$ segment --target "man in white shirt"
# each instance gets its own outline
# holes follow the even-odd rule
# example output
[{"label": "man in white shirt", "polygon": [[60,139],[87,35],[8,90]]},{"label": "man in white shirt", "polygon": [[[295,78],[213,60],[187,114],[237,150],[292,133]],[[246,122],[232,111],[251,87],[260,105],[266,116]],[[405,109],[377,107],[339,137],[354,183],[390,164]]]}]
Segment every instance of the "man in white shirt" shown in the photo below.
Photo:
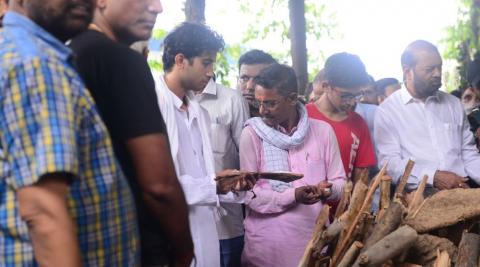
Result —
[{"label": "man in white shirt", "polygon": [[[244,123],[249,117],[249,113],[248,106],[240,91],[225,87],[215,82],[211,78],[204,90],[195,95],[195,99],[201,106],[207,110],[210,116],[211,120],[212,145],[215,162],[215,170],[218,172],[225,169],[239,169],[239,146],[240,138]],[[222,216],[217,223],[217,229],[220,240],[221,267],[239,267],[244,242],[243,211],[241,204],[235,203],[221,203],[221,205],[227,212],[227,216]]]},{"label": "man in white shirt", "polygon": [[428,176],[427,184],[441,190],[459,188],[468,188],[467,181],[467,176],[476,183],[480,183],[480,156],[475,147],[473,136],[469,128],[469,124],[460,101],[454,96],[438,90],[441,86],[442,60],[436,46],[426,41],[418,40],[413,42],[406,48],[401,57],[405,86],[388,97],[379,107],[376,113],[374,135],[377,147],[380,166],[388,161],[388,173],[392,176],[394,183],[398,181],[403,172],[407,162],[410,158],[416,162],[409,180],[407,189],[415,189],[425,174]]},{"label": "man in white shirt", "polygon": [[272,64],[277,62],[271,55],[261,50],[254,49],[245,53],[239,58],[238,65],[239,71],[239,75],[237,83],[237,89],[241,91],[249,106],[250,117],[259,117],[259,111],[257,107],[253,104],[255,102],[254,93],[255,90],[253,80],[263,69]]},{"label": "man in white shirt", "polygon": [[[229,192],[231,188],[227,188],[215,182],[215,175],[214,158],[211,144],[210,133],[211,122],[208,112],[193,100],[193,92],[202,92],[213,76],[213,66],[216,60],[216,54],[224,48],[223,38],[205,26],[200,24],[185,22],[170,32],[164,40],[163,62],[165,74],[157,78],[156,88],[158,101],[166,125],[176,172],[185,195],[189,210],[190,229],[194,243],[195,261],[191,266],[202,267],[220,267],[220,256],[219,239],[216,227],[216,220],[225,214],[225,210],[219,206],[219,201],[237,203],[243,201],[243,195]],[[242,181],[232,189],[243,190],[253,187],[252,179]],[[232,171],[223,171],[221,176],[232,174]]]}]

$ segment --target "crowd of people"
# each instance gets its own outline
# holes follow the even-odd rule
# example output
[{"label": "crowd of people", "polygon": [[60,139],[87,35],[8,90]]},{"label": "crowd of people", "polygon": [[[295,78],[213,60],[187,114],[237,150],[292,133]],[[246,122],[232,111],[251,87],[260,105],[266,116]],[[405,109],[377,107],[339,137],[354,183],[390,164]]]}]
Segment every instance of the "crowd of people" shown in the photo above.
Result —
[{"label": "crowd of people", "polygon": [[[250,50],[239,57],[237,88],[231,89],[215,81],[214,65],[225,44],[222,36],[203,24],[184,22],[168,33],[163,42],[163,73],[155,74],[150,69],[145,56],[130,47],[133,43],[149,39],[158,14],[163,10],[160,0],[9,0],[0,0],[0,163],[0,266],[195,266],[199,267],[272,266],[296,267],[313,233],[317,216],[325,205],[335,208],[347,181],[357,182],[365,171],[373,174],[386,163],[394,184],[399,180],[409,159],[416,161],[405,190],[413,192],[426,174],[429,193],[447,189],[477,187],[480,182],[480,157],[478,146],[480,115],[480,59],[475,59],[469,67],[469,86],[457,97],[441,91],[442,59],[434,44],[421,40],[412,41],[399,58],[403,71],[403,82],[393,78],[373,79],[359,56],[344,52],[331,55],[311,83],[304,97],[298,95],[297,77],[292,67],[280,63],[268,53],[257,49]],[[265,178],[260,172],[289,172],[303,174],[302,178],[289,183]],[[217,177],[236,177],[235,184],[222,183]]]}]

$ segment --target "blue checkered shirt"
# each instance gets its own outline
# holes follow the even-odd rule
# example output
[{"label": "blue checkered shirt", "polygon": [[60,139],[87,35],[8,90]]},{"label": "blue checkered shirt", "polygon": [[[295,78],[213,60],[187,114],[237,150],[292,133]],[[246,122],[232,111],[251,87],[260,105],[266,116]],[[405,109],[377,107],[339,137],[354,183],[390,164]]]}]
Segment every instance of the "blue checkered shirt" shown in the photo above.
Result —
[{"label": "blue checkered shirt", "polygon": [[26,17],[9,11],[4,19],[4,28],[0,32],[0,147],[2,151],[0,163],[0,266],[37,266],[26,223],[20,218],[16,196],[16,190],[35,183],[45,174],[63,172],[72,174],[74,178],[71,184],[68,199],[69,211],[77,226],[79,242],[84,266],[137,266],[139,258],[139,247],[134,204],[129,187],[115,158],[108,133],[95,107],[94,102],[70,63],[71,51],[51,35]]}]

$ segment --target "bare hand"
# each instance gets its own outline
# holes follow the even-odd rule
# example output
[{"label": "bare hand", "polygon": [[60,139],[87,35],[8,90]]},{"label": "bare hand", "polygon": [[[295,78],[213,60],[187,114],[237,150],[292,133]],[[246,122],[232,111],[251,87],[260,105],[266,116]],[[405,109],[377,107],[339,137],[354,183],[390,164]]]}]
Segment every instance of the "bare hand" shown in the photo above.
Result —
[{"label": "bare hand", "polygon": [[309,185],[307,186],[303,186],[295,189],[295,198],[297,203],[299,203],[309,205],[317,203],[320,199],[321,195],[318,191],[319,191],[317,186],[313,186]]},{"label": "bare hand", "polygon": [[217,174],[217,177],[230,177],[227,179],[219,179],[217,182],[217,193],[222,194],[226,194],[229,192],[247,191],[252,189],[255,184],[258,177],[254,174],[248,173],[243,173],[237,170],[227,169],[229,170],[224,170]]},{"label": "bare hand", "polygon": [[319,194],[321,195],[321,199],[324,200],[331,196],[332,194],[332,188],[333,184],[326,181],[321,181],[317,186]]},{"label": "bare hand", "polygon": [[459,188],[469,188],[468,184],[466,183],[469,179],[459,176],[453,172],[445,171],[436,171],[434,177],[434,187],[435,187],[440,190],[452,189]]}]

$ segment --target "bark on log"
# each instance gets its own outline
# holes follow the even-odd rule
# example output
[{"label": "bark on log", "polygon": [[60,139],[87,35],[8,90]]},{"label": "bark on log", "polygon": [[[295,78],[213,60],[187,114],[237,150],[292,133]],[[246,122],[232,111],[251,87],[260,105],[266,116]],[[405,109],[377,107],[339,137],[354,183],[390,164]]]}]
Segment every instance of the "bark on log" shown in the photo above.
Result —
[{"label": "bark on log", "polygon": [[353,266],[356,267],[364,266],[369,267],[378,266],[381,264],[386,262],[396,256],[409,249],[415,242],[417,238],[417,232],[412,228],[408,226],[402,226],[395,231],[385,237],[365,251],[360,254]]},{"label": "bark on log", "polygon": [[404,173],[398,182],[397,185],[395,193],[395,195],[403,195],[403,192],[408,180],[408,179],[415,164],[414,161],[410,160],[409,160],[406,165],[404,172]]},{"label": "bark on log", "polygon": [[363,251],[364,251],[392,232],[398,228],[402,221],[403,216],[405,207],[404,209],[403,205],[397,202],[393,202],[387,211],[386,211],[384,216],[375,226],[372,233],[366,241],[364,247]]},{"label": "bark on log", "polygon": [[410,218],[405,221],[405,223],[411,226],[420,233],[424,233],[456,224],[461,221],[468,220],[480,216],[480,205],[472,205],[472,203],[480,203],[480,189],[454,189],[450,190],[443,190],[426,199],[419,211],[414,218]]},{"label": "bark on log", "polygon": [[354,187],[353,192],[351,199],[344,221],[346,227],[342,231],[338,240],[337,245],[334,251],[332,260],[333,259],[337,258],[339,253],[339,246],[343,241],[347,233],[350,228],[353,221],[358,214],[365,199],[367,194],[368,188],[363,182],[357,182]]},{"label": "bark on log", "polygon": [[476,267],[478,263],[480,244],[480,235],[472,233],[464,232],[458,249],[458,256],[457,261],[455,267]]},{"label": "bark on log", "polygon": [[364,221],[360,224],[358,236],[357,238],[354,238],[354,240],[360,240],[365,241],[369,236],[372,233],[374,225],[375,225],[375,216],[374,216],[370,214],[365,214],[365,216],[362,221]]},{"label": "bark on log", "polygon": [[383,216],[390,205],[391,199],[390,193],[391,189],[391,184],[392,178],[387,175],[383,177],[382,178],[380,186],[380,194],[379,211],[378,211],[376,220],[378,223]]},{"label": "bark on log", "polygon": [[437,250],[446,251],[449,255],[451,259],[455,258],[457,254],[457,248],[450,240],[436,236],[425,234],[418,236],[417,240],[410,250],[408,255],[406,261],[418,264],[425,267],[433,267],[434,264],[437,257]]},{"label": "bark on log", "polygon": [[335,218],[337,218],[342,215],[346,208],[348,203],[349,203],[353,187],[353,184],[350,180],[344,187],[342,192],[342,196],[338,205],[337,208],[335,215]]},{"label": "bark on log", "polygon": [[307,267],[314,266],[315,259],[313,256],[315,246],[320,239],[324,228],[329,218],[329,212],[330,208],[328,205],[324,205],[317,219],[316,225],[313,232],[312,237],[309,242],[299,263],[298,267]]},{"label": "bark on log", "polygon": [[332,262],[332,266],[335,266],[346,251],[350,244],[351,239],[359,221],[364,212],[366,211],[368,206],[372,199],[375,191],[378,186],[379,186],[381,178],[385,175],[387,166],[387,164],[385,164],[376,176],[369,188],[363,204],[359,212],[350,225],[348,231],[343,240],[340,240],[338,248],[338,254],[333,256]]},{"label": "bark on log", "polygon": [[345,255],[342,259],[337,266],[338,267],[347,267],[351,266],[351,265],[356,258],[358,254],[363,247],[363,245],[361,242],[357,241],[355,241],[350,247],[345,254]]}]

